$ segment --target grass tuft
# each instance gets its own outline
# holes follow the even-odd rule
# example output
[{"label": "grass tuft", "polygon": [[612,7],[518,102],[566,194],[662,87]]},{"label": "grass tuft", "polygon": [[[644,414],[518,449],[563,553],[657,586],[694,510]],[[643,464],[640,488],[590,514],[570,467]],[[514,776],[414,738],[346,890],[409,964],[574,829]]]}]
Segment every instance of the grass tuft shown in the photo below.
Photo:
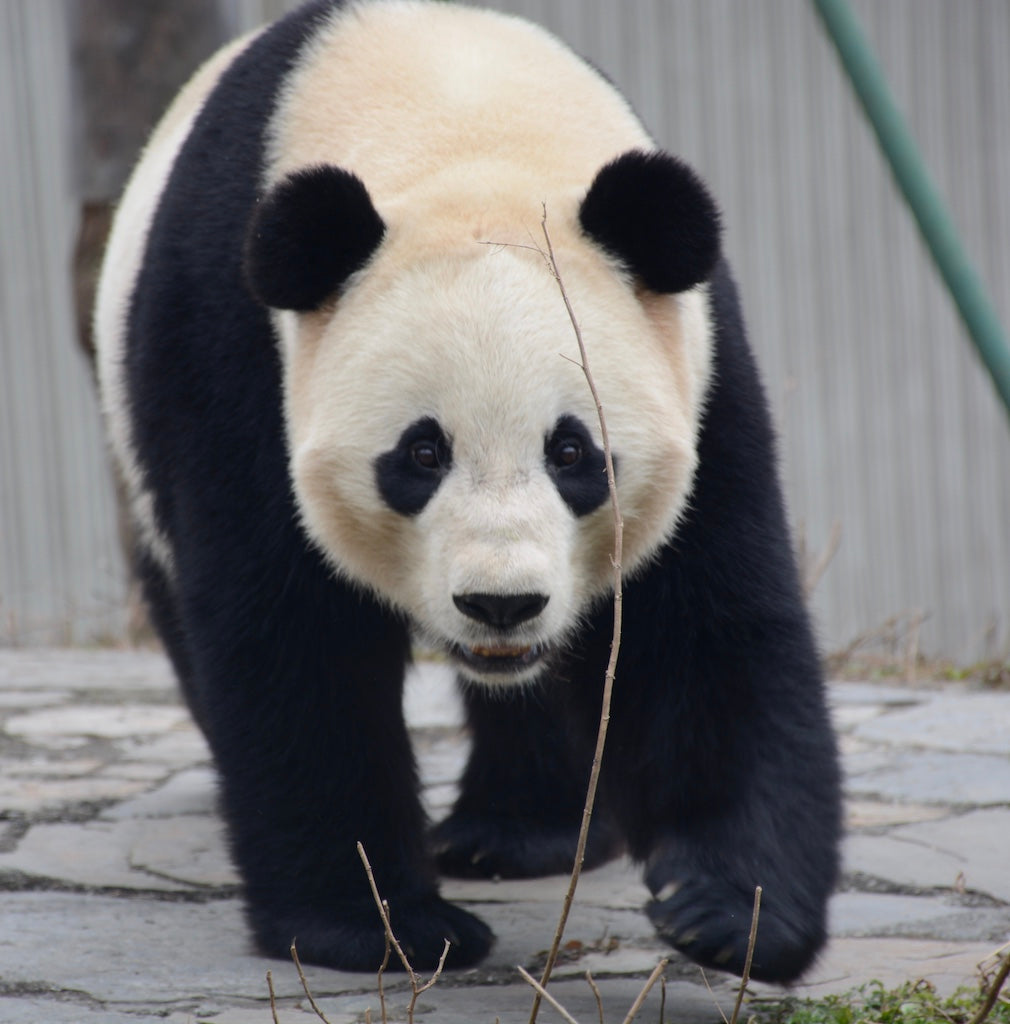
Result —
[{"label": "grass tuft", "polygon": [[[757,1015],[763,1024],[970,1024],[978,1017],[986,1001],[986,992],[980,988],[961,987],[951,996],[941,997],[929,981],[917,980],[889,990],[877,980],[843,995],[832,995],[817,999],[787,998]],[[1010,1002],[999,997],[984,1018],[987,1024],[1010,1024]]]}]

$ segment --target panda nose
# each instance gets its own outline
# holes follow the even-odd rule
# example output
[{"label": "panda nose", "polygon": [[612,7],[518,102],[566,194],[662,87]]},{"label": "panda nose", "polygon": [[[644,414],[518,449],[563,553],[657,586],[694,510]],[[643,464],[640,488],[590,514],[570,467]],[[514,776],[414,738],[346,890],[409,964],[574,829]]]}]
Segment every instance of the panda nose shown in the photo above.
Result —
[{"label": "panda nose", "polygon": [[535,617],[541,612],[548,602],[548,596],[535,593],[504,595],[477,593],[468,593],[453,596],[454,603],[461,612],[471,618],[484,624],[500,629],[510,628]]}]

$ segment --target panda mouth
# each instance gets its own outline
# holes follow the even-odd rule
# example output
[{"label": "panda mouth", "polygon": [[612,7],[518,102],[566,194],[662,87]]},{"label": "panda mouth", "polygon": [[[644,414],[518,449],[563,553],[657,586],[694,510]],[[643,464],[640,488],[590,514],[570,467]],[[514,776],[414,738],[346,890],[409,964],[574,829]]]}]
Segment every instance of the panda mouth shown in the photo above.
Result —
[{"label": "panda mouth", "polygon": [[503,673],[522,671],[539,662],[546,652],[542,645],[476,645],[469,647],[454,645],[453,654],[466,665],[482,672]]}]

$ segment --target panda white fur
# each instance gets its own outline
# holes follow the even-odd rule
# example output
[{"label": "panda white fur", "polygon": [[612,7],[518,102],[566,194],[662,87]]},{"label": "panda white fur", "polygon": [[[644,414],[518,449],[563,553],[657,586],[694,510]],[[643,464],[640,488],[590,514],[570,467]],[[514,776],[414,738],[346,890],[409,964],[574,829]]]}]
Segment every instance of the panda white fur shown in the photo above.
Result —
[{"label": "panda white fur", "polygon": [[[483,922],[439,898],[435,874],[527,876],[568,869],[574,850],[611,631],[612,527],[599,423],[565,307],[541,252],[543,214],[599,389],[614,452],[624,532],[625,626],[601,800],[587,854],[592,865],[625,850],[646,864],[650,915],[663,937],[701,963],[741,970],[755,884],[765,889],[754,976],[788,981],[808,966],[824,938],[824,907],[837,873],[838,773],[816,657],[790,553],[767,414],[720,246],[717,209],[695,174],[656,147],[624,100],[598,73],[534,25],[492,12],[418,0],[317,1],[217,54],[186,87],[155,133],[124,196],[107,252],[96,312],[101,390],[113,449],[127,482],[139,533],[137,564],[154,620],[220,769],[223,807],[259,948],[283,956],[295,935],[303,960],[372,971],[383,957],[383,938],[354,846],[363,841],[415,966],[432,966],[448,936],[451,965],[476,962],[493,939]],[[452,815],[428,832],[399,702],[413,635],[443,650],[460,670],[474,746]]]}]

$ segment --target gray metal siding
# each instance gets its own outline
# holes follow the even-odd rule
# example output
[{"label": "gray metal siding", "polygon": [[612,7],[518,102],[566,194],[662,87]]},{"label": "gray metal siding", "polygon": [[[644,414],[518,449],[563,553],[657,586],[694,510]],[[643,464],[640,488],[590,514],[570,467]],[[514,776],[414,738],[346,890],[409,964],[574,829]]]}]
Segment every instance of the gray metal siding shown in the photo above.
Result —
[{"label": "gray metal siding", "polygon": [[[826,646],[835,648],[901,612],[923,611],[923,649],[961,660],[1006,653],[1010,643],[1010,428],[910,220],[809,4],[801,0],[641,0],[621,5],[595,0],[518,0],[499,5],[546,24],[601,68],[624,90],[659,142],[692,162],[710,183],[724,210],[727,240],[782,439],[782,456],[792,519],[815,552],[839,522],[842,545],[815,593],[814,608]],[[16,0],[0,6],[0,151],[17,155],[0,163],[0,576],[0,642],[77,638],[115,630],[123,588],[110,491],[89,383],[72,341],[66,273],[75,206],[67,187],[66,52],[58,0]],[[994,294],[1003,322],[1010,325],[1010,6],[1003,0],[860,0],[855,4],[969,250]],[[278,0],[225,0],[237,29],[278,8]]]},{"label": "gray metal siding", "polygon": [[77,642],[121,635],[123,624],[124,569],[116,535],[114,503],[91,380],[74,338],[69,269],[78,206],[71,189],[66,39],[62,5],[54,0],[18,0],[0,5],[0,167],[0,642]]}]

